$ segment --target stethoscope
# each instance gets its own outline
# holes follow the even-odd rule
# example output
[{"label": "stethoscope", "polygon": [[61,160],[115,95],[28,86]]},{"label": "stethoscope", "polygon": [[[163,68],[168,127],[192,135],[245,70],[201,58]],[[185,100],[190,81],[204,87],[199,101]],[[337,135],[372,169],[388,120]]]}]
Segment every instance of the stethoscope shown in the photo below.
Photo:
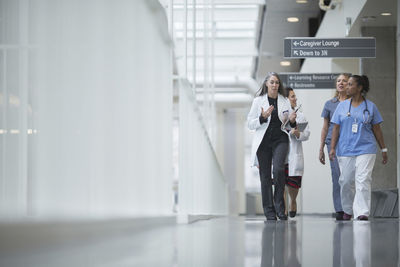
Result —
[{"label": "stethoscope", "polygon": [[[364,124],[368,123],[370,117],[370,113],[368,109],[367,103],[365,98],[363,97],[365,104],[365,109],[363,111],[363,122]],[[351,113],[350,113],[352,105],[352,100],[354,99],[351,99],[347,115],[349,118],[351,115]],[[367,120],[365,120],[365,112],[367,112]]]}]

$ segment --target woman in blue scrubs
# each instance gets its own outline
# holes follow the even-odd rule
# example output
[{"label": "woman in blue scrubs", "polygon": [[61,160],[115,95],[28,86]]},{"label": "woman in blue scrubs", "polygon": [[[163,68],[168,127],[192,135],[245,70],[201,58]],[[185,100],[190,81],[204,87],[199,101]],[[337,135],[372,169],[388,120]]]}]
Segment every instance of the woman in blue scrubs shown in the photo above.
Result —
[{"label": "woman in blue scrubs", "polygon": [[344,212],[343,216],[343,220],[350,220],[353,215],[359,220],[367,220],[370,212],[371,196],[371,176],[376,157],[376,141],[379,145],[382,153],[382,163],[386,164],[388,159],[387,152],[380,125],[383,120],[375,104],[365,98],[366,95],[369,90],[369,81],[367,76],[352,75],[349,79],[346,91],[351,98],[340,103],[337,107],[331,121],[334,125],[332,133],[331,150],[328,157],[332,160],[337,155],[341,173],[339,180],[341,191],[342,208]]},{"label": "woman in blue scrubs", "polygon": [[[319,159],[322,164],[325,165],[325,159],[324,146],[326,146],[329,155],[330,150],[331,140],[333,125],[330,121],[339,103],[349,98],[346,92],[347,84],[350,74],[342,73],[337,77],[336,82],[336,93],[334,97],[326,102],[323,109],[321,116],[324,120],[323,126],[321,132],[321,139],[319,155]],[[336,157],[330,161],[331,174],[332,178],[332,194],[334,207],[336,214],[336,220],[343,220],[343,211],[341,203],[340,187],[339,182],[340,171],[338,161]]]}]

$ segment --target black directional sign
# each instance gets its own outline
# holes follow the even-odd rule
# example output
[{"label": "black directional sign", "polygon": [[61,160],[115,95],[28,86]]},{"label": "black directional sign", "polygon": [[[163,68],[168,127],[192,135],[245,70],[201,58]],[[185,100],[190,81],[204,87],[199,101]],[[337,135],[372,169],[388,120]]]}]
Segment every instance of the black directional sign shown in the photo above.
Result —
[{"label": "black directional sign", "polygon": [[282,82],[285,87],[290,87],[296,90],[297,89],[335,89],[336,87],[335,83],[339,73],[280,73],[279,76]]},{"label": "black directional sign", "polygon": [[289,37],[284,39],[284,57],[287,58],[376,58],[376,41],[374,37],[346,38],[293,38]]}]

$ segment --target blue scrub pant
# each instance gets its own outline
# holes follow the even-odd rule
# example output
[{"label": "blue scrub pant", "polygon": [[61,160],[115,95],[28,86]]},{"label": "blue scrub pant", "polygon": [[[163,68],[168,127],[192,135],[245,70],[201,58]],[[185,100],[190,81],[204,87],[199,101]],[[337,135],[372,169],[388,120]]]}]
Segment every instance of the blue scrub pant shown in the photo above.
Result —
[{"label": "blue scrub pant", "polygon": [[332,188],[332,192],[334,208],[336,212],[343,211],[341,201],[340,185],[339,184],[340,170],[337,157],[335,156],[334,160],[332,161],[329,160],[330,146],[330,142],[327,142],[326,144],[328,152],[328,159],[330,162],[332,181],[333,186]]}]

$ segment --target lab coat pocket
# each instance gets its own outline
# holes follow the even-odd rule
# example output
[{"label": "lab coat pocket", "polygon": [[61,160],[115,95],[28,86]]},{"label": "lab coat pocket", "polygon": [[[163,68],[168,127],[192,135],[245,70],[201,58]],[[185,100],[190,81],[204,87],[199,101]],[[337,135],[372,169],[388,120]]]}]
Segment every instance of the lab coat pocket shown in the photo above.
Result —
[{"label": "lab coat pocket", "polygon": [[294,166],[293,170],[297,175],[299,172],[303,172],[304,168],[304,162],[303,155],[301,154],[296,154],[293,160]]}]

